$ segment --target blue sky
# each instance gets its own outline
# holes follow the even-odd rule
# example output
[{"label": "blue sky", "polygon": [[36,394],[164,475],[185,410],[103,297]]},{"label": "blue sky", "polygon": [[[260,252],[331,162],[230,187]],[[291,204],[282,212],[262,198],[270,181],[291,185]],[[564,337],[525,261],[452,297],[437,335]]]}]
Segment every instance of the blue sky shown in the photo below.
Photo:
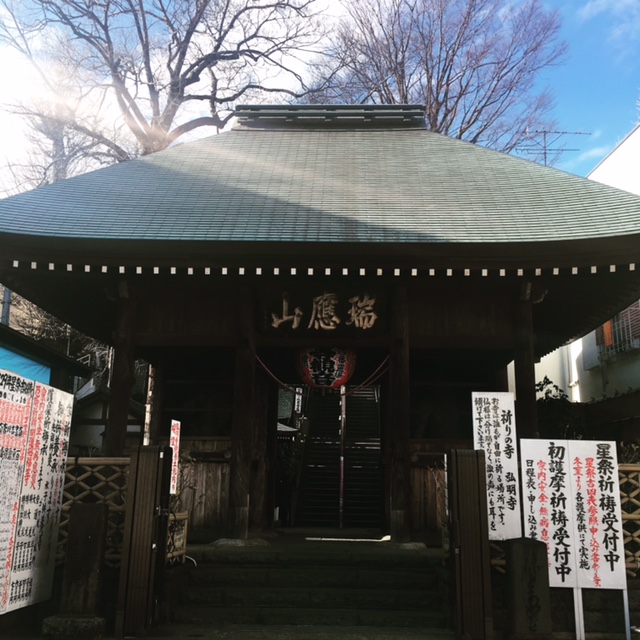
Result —
[{"label": "blue sky", "polygon": [[[560,131],[583,132],[591,135],[563,136],[559,143],[567,149],[555,164],[557,168],[585,177],[636,125],[640,111],[637,104],[640,97],[640,0],[543,0],[550,7],[559,11],[562,21],[562,37],[569,44],[565,63],[547,71],[542,78],[556,96],[554,114]],[[28,73],[13,52],[3,49],[2,54],[4,64],[0,69],[0,86],[11,88],[11,97],[15,97],[16,89],[36,89],[37,82],[27,80]],[[16,151],[24,147],[21,137],[22,123],[16,118],[0,112],[0,131],[3,135],[3,143],[0,147],[0,166],[9,158],[15,159]],[[0,103],[8,99],[0,88]]]},{"label": "blue sky", "polygon": [[562,141],[563,146],[579,151],[565,151],[555,166],[566,171],[585,176],[633,129],[638,120],[638,100],[640,96],[640,0],[549,0],[548,4],[559,11],[563,24],[562,34],[569,46],[566,61],[563,66],[547,71],[545,78],[556,98],[554,115],[558,122],[558,130],[589,133],[589,136],[563,136]]}]

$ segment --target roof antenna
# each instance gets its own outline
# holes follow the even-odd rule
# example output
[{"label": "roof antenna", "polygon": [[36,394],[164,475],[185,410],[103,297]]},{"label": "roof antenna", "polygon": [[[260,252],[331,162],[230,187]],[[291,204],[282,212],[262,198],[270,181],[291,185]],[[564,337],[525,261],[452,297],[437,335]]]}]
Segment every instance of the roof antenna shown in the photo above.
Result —
[{"label": "roof antenna", "polygon": [[541,158],[545,167],[553,164],[562,153],[580,151],[577,148],[553,147],[563,136],[591,135],[591,133],[583,132],[566,131],[544,130],[537,130],[529,132],[528,128],[524,131],[527,136],[529,146],[516,147],[516,151],[526,154],[535,156],[534,161],[539,162]]}]

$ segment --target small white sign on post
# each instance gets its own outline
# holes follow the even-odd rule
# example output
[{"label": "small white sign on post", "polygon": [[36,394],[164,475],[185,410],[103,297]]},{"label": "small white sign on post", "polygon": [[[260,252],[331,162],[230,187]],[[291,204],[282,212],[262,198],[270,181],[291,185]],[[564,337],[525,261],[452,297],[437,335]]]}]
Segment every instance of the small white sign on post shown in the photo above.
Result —
[{"label": "small white sign on post", "polygon": [[520,509],[520,501],[517,447],[513,394],[509,392],[472,392],[474,448],[485,451],[488,519],[489,540],[504,540],[522,537],[522,531]]},{"label": "small white sign on post", "polygon": [[171,496],[177,494],[177,489],[179,469],[179,460],[180,438],[181,422],[174,420],[171,421],[170,444],[172,451],[172,466],[171,471],[170,492]]}]

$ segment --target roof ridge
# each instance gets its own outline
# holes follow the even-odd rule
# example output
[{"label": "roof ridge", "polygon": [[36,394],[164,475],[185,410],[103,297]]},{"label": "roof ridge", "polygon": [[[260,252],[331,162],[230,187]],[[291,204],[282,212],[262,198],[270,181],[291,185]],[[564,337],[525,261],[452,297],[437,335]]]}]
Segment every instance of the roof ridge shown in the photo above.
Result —
[{"label": "roof ridge", "polygon": [[240,127],[291,126],[320,126],[324,128],[336,126],[340,127],[383,126],[417,126],[425,127],[424,116],[424,106],[411,104],[389,105],[352,105],[348,104],[290,105],[275,105],[239,105],[234,113]]}]

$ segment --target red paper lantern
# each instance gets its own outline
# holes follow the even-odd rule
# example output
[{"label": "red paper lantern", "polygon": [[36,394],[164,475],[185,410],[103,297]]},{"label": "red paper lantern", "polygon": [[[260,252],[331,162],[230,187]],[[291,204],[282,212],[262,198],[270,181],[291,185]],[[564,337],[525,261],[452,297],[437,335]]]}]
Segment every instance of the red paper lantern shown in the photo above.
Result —
[{"label": "red paper lantern", "polygon": [[307,348],[300,351],[298,357],[298,367],[302,380],[306,385],[316,388],[328,388],[335,389],[346,384],[351,377],[355,369],[356,355],[355,351],[351,349],[333,348],[322,348]]}]

